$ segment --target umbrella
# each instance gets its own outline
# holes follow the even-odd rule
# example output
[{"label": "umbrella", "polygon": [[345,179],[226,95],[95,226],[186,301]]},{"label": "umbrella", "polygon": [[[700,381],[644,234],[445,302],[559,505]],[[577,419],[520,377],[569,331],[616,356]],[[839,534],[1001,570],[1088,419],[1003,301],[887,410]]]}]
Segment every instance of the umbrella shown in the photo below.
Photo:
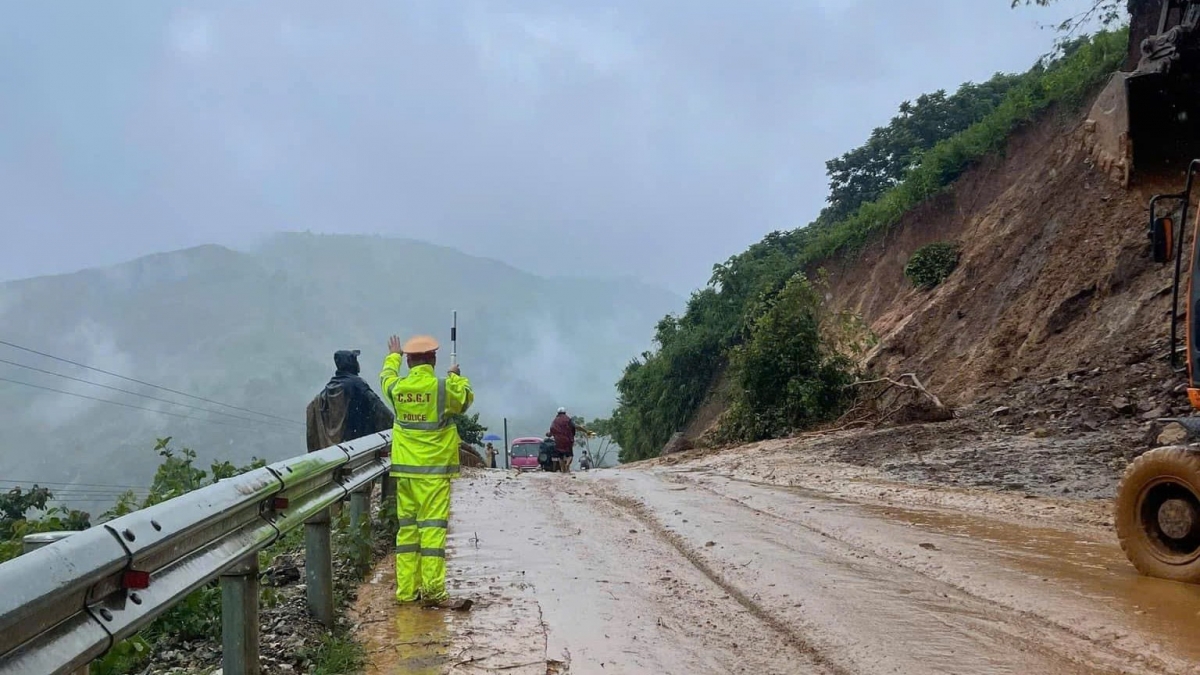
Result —
[{"label": "umbrella", "polygon": [[481,439],[484,441],[498,441],[502,440],[502,437],[494,433],[486,435]]}]

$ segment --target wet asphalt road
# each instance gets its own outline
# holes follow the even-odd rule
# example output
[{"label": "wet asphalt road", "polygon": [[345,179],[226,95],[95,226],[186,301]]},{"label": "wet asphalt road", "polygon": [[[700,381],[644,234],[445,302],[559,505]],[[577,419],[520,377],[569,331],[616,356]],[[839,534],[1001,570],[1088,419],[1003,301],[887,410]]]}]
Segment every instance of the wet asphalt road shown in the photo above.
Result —
[{"label": "wet asphalt road", "polygon": [[385,562],[361,594],[356,613],[370,653],[372,673],[1046,673],[1200,673],[1200,588],[1137,577],[1110,537],[990,520],[983,514],[839,500],[814,492],[735,480],[706,471],[661,470],[593,471],[571,476],[482,472],[456,482],[452,508],[450,578],[455,592],[477,601],[470,614],[457,614],[395,606],[391,599],[391,565]]}]

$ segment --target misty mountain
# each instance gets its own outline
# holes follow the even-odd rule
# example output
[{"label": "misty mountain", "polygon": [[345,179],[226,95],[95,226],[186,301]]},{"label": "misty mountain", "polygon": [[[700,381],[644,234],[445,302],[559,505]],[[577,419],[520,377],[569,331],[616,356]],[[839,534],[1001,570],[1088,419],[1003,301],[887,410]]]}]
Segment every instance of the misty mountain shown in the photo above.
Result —
[{"label": "misty mountain", "polygon": [[[173,447],[193,447],[203,460],[224,459],[239,463],[256,456],[274,460],[304,452],[304,407],[333,373],[332,354],[336,349],[361,349],[362,376],[376,389],[389,334],[431,333],[443,342],[439,373],[449,364],[451,311],[458,310],[458,361],[476,389],[476,409],[492,430],[502,434],[501,419],[509,417],[510,436],[544,433],[558,405],[589,418],[608,415],[614,405],[615,383],[630,356],[646,349],[655,322],[684,303],[673,293],[630,280],[562,278],[571,263],[537,255],[509,264],[415,241],[377,237],[281,234],[248,253],[211,245],[149,256],[113,267],[0,284],[0,340],[238,407],[294,420],[297,424],[188,399],[0,345],[0,359],[226,413],[230,416],[170,405],[0,363],[0,377],[206,420],[189,419],[122,407],[0,381],[0,480],[33,480],[82,484],[145,485],[160,459],[152,453],[155,437],[174,436]],[[98,512],[108,494],[76,487],[74,493]]]}]

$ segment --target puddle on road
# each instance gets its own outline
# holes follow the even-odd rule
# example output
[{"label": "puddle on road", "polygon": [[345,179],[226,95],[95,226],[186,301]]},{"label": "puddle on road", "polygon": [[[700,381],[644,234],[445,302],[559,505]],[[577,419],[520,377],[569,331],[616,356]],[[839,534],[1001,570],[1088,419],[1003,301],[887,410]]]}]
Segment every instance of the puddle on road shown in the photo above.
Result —
[{"label": "puddle on road", "polygon": [[544,675],[552,664],[545,659],[545,642],[538,604],[521,591],[525,586],[522,573],[510,558],[480,543],[492,543],[495,537],[472,530],[459,532],[453,525],[446,544],[450,554],[447,581],[452,595],[474,598],[476,605],[467,613],[399,605],[394,598],[394,561],[381,560],[370,580],[361,586],[353,614],[360,627],[357,634],[368,649],[367,675],[440,675],[454,673],[499,672],[514,675]]},{"label": "puddle on road", "polygon": [[1200,660],[1200,596],[1200,586],[1179,583],[1146,577],[1137,573],[1115,542],[1095,541],[1065,531],[1036,527],[1023,527],[969,515],[862,504],[863,509],[894,521],[904,522],[930,532],[961,538],[975,544],[983,544],[987,554],[1029,574],[1033,583],[1050,583],[1119,611],[1130,628],[1149,636],[1194,660]]},{"label": "puddle on road", "polygon": [[450,660],[453,637],[449,625],[453,617],[444,612],[423,609],[418,606],[401,606],[394,601],[394,567],[384,562],[366,587],[370,591],[361,593],[356,609],[356,617],[361,626],[358,635],[370,649],[367,675],[397,675],[401,673],[428,675],[443,673]]},{"label": "puddle on road", "polygon": [[450,659],[451,638],[447,626],[448,621],[443,613],[425,610],[415,607],[396,608],[392,620],[382,623],[387,629],[387,634],[382,636],[381,642],[391,647],[392,656],[390,660],[392,668],[386,675],[393,673],[434,674],[443,672]]},{"label": "puddle on road", "polygon": [[849,501],[800,487],[774,485],[734,479],[734,483],[750,484],[762,490],[791,494],[815,501],[846,516],[845,509],[853,509],[869,517],[904,523],[929,533],[960,539],[963,543],[980,549],[971,559],[982,564],[995,563],[1027,574],[1031,586],[1050,584],[1115,611],[1129,630],[1144,635],[1169,650],[1194,661],[1200,661],[1200,587],[1141,576],[1130,564],[1117,543],[1115,533],[1109,542],[1058,529],[1034,526],[1023,526],[964,513]]}]

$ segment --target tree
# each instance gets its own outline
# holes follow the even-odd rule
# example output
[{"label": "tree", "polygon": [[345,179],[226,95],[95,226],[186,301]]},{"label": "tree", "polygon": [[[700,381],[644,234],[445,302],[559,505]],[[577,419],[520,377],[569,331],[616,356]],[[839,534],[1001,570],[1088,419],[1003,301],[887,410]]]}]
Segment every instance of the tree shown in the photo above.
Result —
[{"label": "tree", "polygon": [[572,421],[576,428],[577,433],[576,434],[574,443],[575,447],[582,447],[586,446],[586,442],[589,434],[588,426],[582,416],[572,416]]},{"label": "tree", "polygon": [[[1072,35],[1081,27],[1095,21],[1106,27],[1112,27],[1120,23],[1127,15],[1127,4],[1139,0],[1092,0],[1089,8],[1065,20],[1057,26],[1057,30],[1068,35]],[[1049,6],[1059,0],[1011,0],[1011,7],[1035,5],[1040,6]]]},{"label": "tree", "polygon": [[0,528],[3,524],[25,519],[27,513],[33,510],[42,511],[46,510],[47,502],[54,497],[48,488],[40,487],[35,484],[31,489],[25,490],[16,486],[0,497]]},{"label": "tree", "polygon": [[941,90],[919,96],[915,101],[904,101],[888,125],[874,130],[865,144],[825,163],[830,181],[829,205],[820,216],[821,221],[832,222],[846,218],[864,204],[875,200],[902,181],[921,162],[922,156],[939,142],[962,131],[983,118],[998,106],[1010,89],[1022,80],[1018,75],[998,74],[983,84],[965,83],[952,96]]},{"label": "tree", "polygon": [[207,473],[193,465],[197,454],[186,446],[177,453],[169,447],[172,437],[157,438],[154,450],[163,459],[156,472],[150,490],[150,496],[143,505],[143,508],[182,495],[199,487],[204,483]]},{"label": "tree", "polygon": [[195,466],[196,452],[186,446],[177,451],[169,447],[173,437],[157,438],[154,450],[162,459],[157,469],[147,496],[139,500],[133,491],[128,491],[118,497],[113,507],[101,515],[104,521],[178,497],[194,490],[266,465],[265,459],[253,458],[248,465],[238,467],[226,461],[216,461],[210,464],[210,470],[206,471]]},{"label": "tree", "polygon": [[[49,489],[35,485],[32,489],[13,488],[0,496],[0,563],[21,554],[24,536],[41,532],[78,531],[91,527],[89,513],[65,507],[48,505],[55,498]],[[29,513],[40,512],[40,518],[29,519]]]},{"label": "tree", "polygon": [[587,432],[583,436],[583,445],[591,456],[595,467],[600,468],[605,467],[612,453],[614,442],[615,425],[612,419],[597,418],[586,425]]},{"label": "tree", "polygon": [[456,426],[461,440],[470,445],[478,445],[482,444],[482,439],[488,428],[479,422],[479,413],[475,413],[471,415],[459,414],[450,415],[450,417]]},{"label": "tree", "polygon": [[843,411],[851,396],[846,386],[854,379],[852,361],[832,348],[826,329],[829,316],[823,305],[820,289],[798,272],[778,294],[765,301],[756,309],[751,339],[736,350],[732,361],[733,375],[740,391],[729,414],[732,433],[744,440],[754,441],[786,434],[835,417]]}]

